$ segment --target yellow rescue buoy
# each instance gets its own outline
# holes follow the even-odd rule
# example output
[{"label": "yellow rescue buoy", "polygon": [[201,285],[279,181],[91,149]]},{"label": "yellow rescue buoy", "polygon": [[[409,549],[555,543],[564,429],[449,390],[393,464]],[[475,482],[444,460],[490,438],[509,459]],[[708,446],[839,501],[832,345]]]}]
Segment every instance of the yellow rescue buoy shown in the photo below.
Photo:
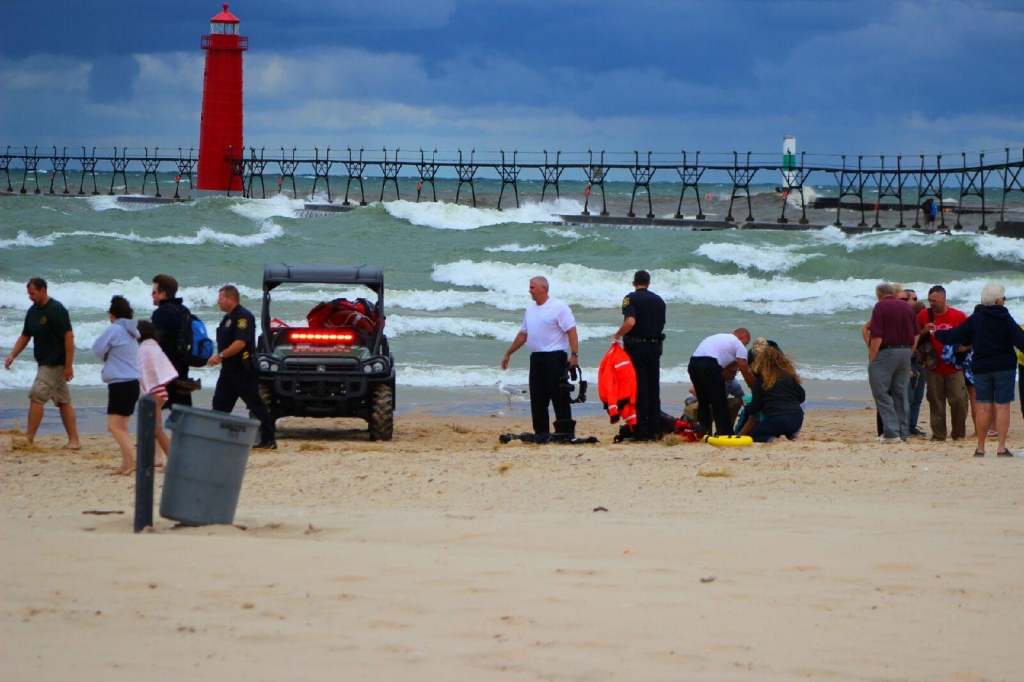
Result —
[{"label": "yellow rescue buoy", "polygon": [[753,443],[753,439],[749,436],[734,436],[705,436],[704,441],[712,445],[729,447],[736,446],[748,446]]}]

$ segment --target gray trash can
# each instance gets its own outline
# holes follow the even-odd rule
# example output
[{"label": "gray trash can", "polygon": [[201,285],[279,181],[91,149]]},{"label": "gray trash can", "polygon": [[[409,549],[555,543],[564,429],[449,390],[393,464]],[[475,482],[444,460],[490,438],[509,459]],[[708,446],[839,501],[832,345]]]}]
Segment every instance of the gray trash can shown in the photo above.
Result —
[{"label": "gray trash can", "polygon": [[159,513],[163,517],[190,525],[229,524],[233,521],[250,450],[259,434],[260,421],[219,412],[177,405],[173,405],[165,427],[172,432]]}]

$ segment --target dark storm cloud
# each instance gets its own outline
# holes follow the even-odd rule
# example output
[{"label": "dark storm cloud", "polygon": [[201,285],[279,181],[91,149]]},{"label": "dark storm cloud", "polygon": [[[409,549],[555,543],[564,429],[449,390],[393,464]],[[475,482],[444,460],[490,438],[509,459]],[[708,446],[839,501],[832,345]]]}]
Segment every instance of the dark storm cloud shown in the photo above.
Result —
[{"label": "dark storm cloud", "polygon": [[[803,148],[871,153],[1019,145],[1024,138],[1024,40],[1024,4],[1016,0],[883,1],[779,0],[494,0],[289,3],[247,0],[231,4],[251,42],[246,58],[246,137],[272,144],[437,144],[654,148],[775,149],[782,133],[796,133]],[[0,46],[0,74],[8,96],[0,98],[0,135],[17,143],[67,134],[75,141],[136,139],[143,145],[159,130],[162,143],[193,143],[196,136],[203,58],[198,41],[221,4],[192,1],[127,5],[120,2],[61,2],[5,4]],[[69,86],[66,73],[84,74]]]}]

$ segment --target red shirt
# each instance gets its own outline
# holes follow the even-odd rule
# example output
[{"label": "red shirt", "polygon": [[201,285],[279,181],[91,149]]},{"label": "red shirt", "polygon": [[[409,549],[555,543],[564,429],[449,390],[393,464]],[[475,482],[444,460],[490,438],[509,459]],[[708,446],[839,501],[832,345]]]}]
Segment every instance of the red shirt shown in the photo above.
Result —
[{"label": "red shirt", "polygon": [[[967,319],[966,314],[952,307],[947,307],[946,313],[934,315],[934,322],[936,330],[946,330],[956,328]],[[950,375],[958,371],[951,365],[939,359],[935,368],[931,371],[943,375]],[[934,335],[930,335],[930,340],[935,350],[937,358],[941,358],[943,344],[936,339]],[[929,314],[930,310],[926,308],[918,313],[918,321],[922,326],[929,322]]]}]

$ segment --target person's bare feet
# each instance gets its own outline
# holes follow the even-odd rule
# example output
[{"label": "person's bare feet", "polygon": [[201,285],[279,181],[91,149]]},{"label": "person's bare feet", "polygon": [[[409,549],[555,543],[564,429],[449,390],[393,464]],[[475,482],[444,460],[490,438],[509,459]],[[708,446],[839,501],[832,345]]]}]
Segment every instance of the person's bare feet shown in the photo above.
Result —
[{"label": "person's bare feet", "polygon": [[164,468],[166,465],[166,460],[167,459],[163,458],[155,461],[154,466],[157,468]]},{"label": "person's bare feet", "polygon": [[135,472],[136,468],[135,462],[127,465],[123,464],[119,467],[110,473],[109,475],[114,476],[118,475],[125,476],[129,475]]},{"label": "person's bare feet", "polygon": [[70,442],[64,445],[62,449],[74,451],[78,451],[82,449],[82,444],[78,441]]}]

